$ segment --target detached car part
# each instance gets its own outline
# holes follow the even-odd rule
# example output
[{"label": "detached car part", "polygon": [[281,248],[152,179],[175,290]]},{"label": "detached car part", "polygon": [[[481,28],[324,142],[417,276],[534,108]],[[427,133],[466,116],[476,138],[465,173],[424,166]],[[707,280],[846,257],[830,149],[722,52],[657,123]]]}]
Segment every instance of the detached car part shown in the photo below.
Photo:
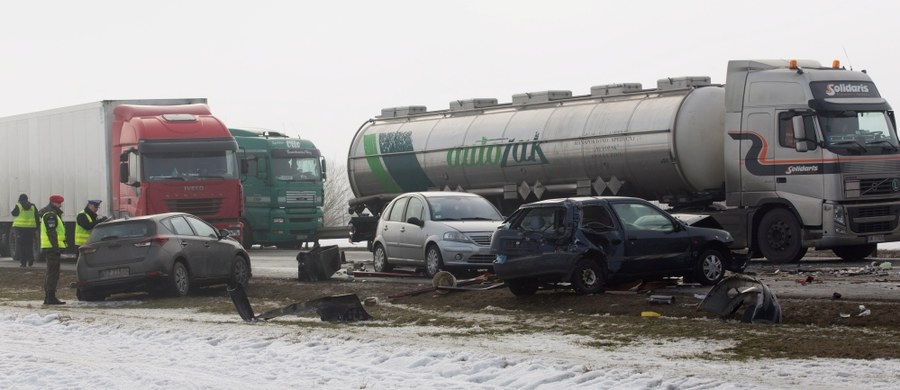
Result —
[{"label": "detached car part", "polygon": [[729,317],[735,314],[742,306],[747,306],[742,316],[742,323],[782,323],[781,309],[776,297],[767,286],[755,278],[742,274],[735,274],[724,279],[714,286],[698,306],[698,311],[707,311],[718,315],[723,318]]},{"label": "detached car part", "polygon": [[294,303],[285,307],[268,311],[257,316],[255,315],[245,291],[242,285],[228,285],[227,291],[242,319],[247,322],[263,320],[265,321],[285,315],[296,315],[311,312],[316,312],[322,321],[335,322],[346,322],[368,320],[374,319],[363,307],[357,295],[349,294],[323,297],[300,303]]}]

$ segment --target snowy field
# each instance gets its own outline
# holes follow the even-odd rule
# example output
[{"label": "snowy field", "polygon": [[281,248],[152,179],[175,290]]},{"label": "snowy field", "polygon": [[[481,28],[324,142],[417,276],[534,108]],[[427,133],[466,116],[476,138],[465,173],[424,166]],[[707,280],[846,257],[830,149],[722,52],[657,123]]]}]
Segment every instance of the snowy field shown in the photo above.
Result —
[{"label": "snowy field", "polygon": [[610,350],[589,347],[577,336],[548,333],[541,335],[491,335],[448,337],[453,332],[468,333],[479,329],[451,329],[435,327],[384,327],[378,322],[320,327],[298,326],[298,322],[319,320],[295,317],[269,323],[245,324],[235,315],[199,314],[184,310],[110,308],[111,303],[94,304],[76,303],[57,309],[38,308],[38,302],[5,302],[0,308],[0,389],[61,389],[84,388],[113,389],[289,389],[650,389],[855,388],[892,389],[900,380],[900,361],[835,360],[831,359],[734,361],[697,358],[712,356],[730,344],[723,342],[700,342],[688,340],[652,340]]}]

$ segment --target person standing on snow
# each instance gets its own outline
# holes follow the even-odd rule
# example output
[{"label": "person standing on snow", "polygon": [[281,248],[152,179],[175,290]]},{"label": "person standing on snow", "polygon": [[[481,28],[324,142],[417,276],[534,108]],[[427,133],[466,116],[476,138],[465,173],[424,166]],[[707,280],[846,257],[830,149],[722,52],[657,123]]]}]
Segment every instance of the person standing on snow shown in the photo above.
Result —
[{"label": "person standing on snow", "polygon": [[33,266],[34,258],[33,250],[35,234],[38,227],[38,216],[36,204],[29,202],[27,194],[20,194],[18,202],[11,212],[11,215],[15,217],[12,224],[13,232],[16,238],[16,248],[15,257],[20,263],[20,267]]},{"label": "person standing on snow", "polygon": [[44,305],[57,305],[66,303],[56,298],[56,292],[59,276],[61,254],[61,250],[67,248],[65,228],[61,217],[63,213],[61,209],[64,198],[60,195],[52,195],[49,199],[50,203],[40,211],[41,253],[46,262],[46,275],[44,285],[45,294]]}]

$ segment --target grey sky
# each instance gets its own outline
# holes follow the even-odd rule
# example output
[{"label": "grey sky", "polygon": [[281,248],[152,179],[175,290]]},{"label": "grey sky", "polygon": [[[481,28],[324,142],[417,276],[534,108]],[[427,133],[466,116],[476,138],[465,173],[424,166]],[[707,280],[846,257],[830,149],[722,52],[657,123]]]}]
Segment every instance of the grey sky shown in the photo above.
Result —
[{"label": "grey sky", "polygon": [[708,75],[714,83],[723,83],[728,59],[775,58],[808,58],[828,64],[835,58],[857,70],[866,68],[884,97],[896,107],[900,102],[897,44],[900,3],[865,1],[766,1],[744,2],[712,1],[356,1],[265,1],[243,2],[203,1],[87,1],[12,2],[4,5],[0,23],[0,117],[105,99],[207,97],[213,113],[230,126],[267,127],[314,140],[329,160],[343,161],[356,128],[386,106],[425,105],[431,110],[446,109],[450,100],[489,97],[508,103],[514,93],[555,89],[572,90],[575,95],[587,94],[592,85],[637,81],[649,89],[662,77]]}]

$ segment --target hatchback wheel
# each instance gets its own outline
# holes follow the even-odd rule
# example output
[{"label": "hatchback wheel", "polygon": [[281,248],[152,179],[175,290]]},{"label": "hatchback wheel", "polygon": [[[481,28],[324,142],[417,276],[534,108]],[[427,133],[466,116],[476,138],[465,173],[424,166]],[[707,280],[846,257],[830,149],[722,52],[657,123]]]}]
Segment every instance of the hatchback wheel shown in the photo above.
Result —
[{"label": "hatchback wheel", "polygon": [[186,296],[190,289],[190,276],[188,271],[184,264],[180,262],[175,262],[169,277],[169,285],[171,293],[176,296]]},{"label": "hatchback wheel", "polygon": [[511,293],[518,297],[524,297],[533,295],[538,291],[539,285],[537,281],[533,279],[517,279],[504,281]]},{"label": "hatchback wheel", "polygon": [[695,269],[694,276],[702,285],[714,285],[722,279],[724,274],[724,257],[721,252],[715,249],[707,249],[702,252],[699,257]]},{"label": "hatchback wheel", "polygon": [[393,268],[388,262],[387,256],[385,251],[382,245],[376,244],[374,248],[373,255],[374,268],[376,272],[390,272]]},{"label": "hatchback wheel", "polygon": [[602,292],[605,284],[605,275],[602,268],[595,261],[588,259],[581,259],[576,264],[571,281],[572,286],[577,293],[586,294],[592,294]]},{"label": "hatchback wheel", "polygon": [[246,259],[242,256],[236,256],[234,260],[230,282],[232,284],[239,284],[243,286],[246,286],[251,276],[249,266]]},{"label": "hatchback wheel", "polygon": [[106,295],[101,292],[90,290],[80,289],[80,288],[76,290],[76,298],[80,301],[102,301],[106,299]]},{"label": "hatchback wheel", "polygon": [[439,271],[443,270],[444,266],[441,254],[439,248],[433,244],[428,247],[426,254],[425,265],[426,277],[433,278]]}]

